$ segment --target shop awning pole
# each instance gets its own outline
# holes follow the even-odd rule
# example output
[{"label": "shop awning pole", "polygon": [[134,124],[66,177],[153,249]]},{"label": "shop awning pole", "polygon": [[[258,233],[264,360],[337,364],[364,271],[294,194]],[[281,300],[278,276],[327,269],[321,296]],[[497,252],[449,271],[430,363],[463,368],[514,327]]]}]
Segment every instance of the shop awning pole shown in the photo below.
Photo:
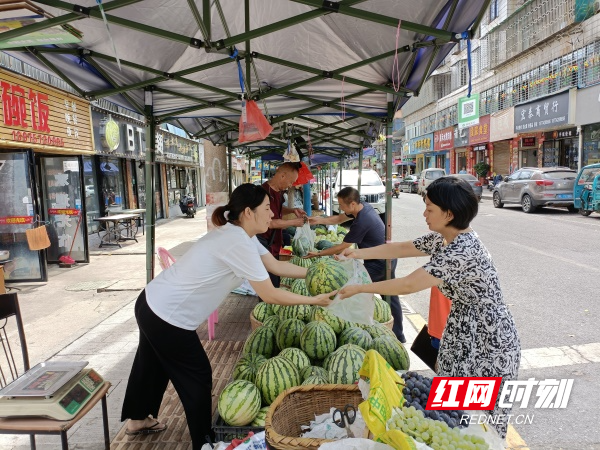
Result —
[{"label": "shop awning pole", "polygon": [[231,197],[232,189],[232,149],[227,147],[226,146],[226,150],[228,157],[228,191],[229,197]]},{"label": "shop awning pole", "polygon": [[332,182],[333,184],[332,167],[332,163],[329,163],[329,200],[330,206],[329,215],[333,215],[332,209],[333,197]]},{"label": "shop awning pole", "polygon": [[145,104],[144,109],[146,117],[145,140],[146,144],[145,167],[145,176],[146,210],[145,220],[146,232],[146,262],[147,284],[154,278],[155,254],[155,225],[156,221],[155,208],[155,178],[154,180],[156,155],[155,150],[155,122],[153,114],[153,95],[151,87],[145,88]]},{"label": "shop awning pole", "polygon": [[[386,190],[386,203],[385,214],[386,236],[386,242],[392,242],[392,198],[391,194],[392,188],[392,164],[393,142],[391,137],[393,132],[393,124],[394,108],[393,97],[388,94],[388,114],[386,126]],[[392,260],[386,260],[386,278],[388,281],[391,277],[391,270]],[[386,301],[390,302],[389,296],[386,296]]]},{"label": "shop awning pole", "polygon": [[359,150],[359,159],[358,176],[357,189],[359,193],[360,196],[361,192],[361,188],[363,161],[363,149],[362,146]]}]

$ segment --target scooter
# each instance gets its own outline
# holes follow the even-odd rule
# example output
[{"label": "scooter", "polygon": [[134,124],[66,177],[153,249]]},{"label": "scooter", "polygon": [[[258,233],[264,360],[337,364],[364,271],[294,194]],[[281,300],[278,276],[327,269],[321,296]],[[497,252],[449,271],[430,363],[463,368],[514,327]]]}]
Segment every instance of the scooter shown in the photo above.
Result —
[{"label": "scooter", "polygon": [[185,195],[180,201],[179,205],[182,212],[184,215],[185,213],[188,218],[194,218],[196,213],[196,210],[194,202],[195,202],[195,198],[193,196]]},{"label": "scooter", "polygon": [[400,189],[399,187],[400,183],[399,182],[395,182],[392,189],[392,197],[399,198],[400,193]]}]

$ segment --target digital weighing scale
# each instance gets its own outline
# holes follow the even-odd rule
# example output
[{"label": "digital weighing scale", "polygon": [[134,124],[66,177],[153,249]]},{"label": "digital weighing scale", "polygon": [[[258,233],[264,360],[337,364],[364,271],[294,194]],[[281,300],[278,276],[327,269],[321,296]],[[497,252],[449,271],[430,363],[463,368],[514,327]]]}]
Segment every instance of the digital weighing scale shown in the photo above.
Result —
[{"label": "digital weighing scale", "polygon": [[103,385],[105,381],[94,369],[83,369],[88,365],[87,361],[76,362],[50,361],[38,364],[4,388],[0,390],[0,417],[45,417],[58,420],[71,420]]}]

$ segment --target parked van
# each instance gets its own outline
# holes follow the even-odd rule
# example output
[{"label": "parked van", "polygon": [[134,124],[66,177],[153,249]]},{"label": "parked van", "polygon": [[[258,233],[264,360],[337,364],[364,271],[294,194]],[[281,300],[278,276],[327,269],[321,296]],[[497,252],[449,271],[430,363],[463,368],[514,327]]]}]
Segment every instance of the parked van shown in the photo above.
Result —
[{"label": "parked van", "polygon": [[446,176],[445,170],[440,168],[429,168],[423,170],[420,175],[419,183],[418,188],[418,194],[425,195],[428,186],[435,180],[442,177]]},{"label": "parked van", "polygon": [[[371,169],[363,169],[361,176],[361,200],[369,203],[377,212],[381,214],[385,213],[385,203],[386,199],[385,190],[385,186],[377,172]],[[340,186],[340,172],[337,173],[333,186],[333,213],[339,213],[339,204],[337,200],[337,195],[342,188],[350,186],[358,190],[358,169],[352,170],[342,170],[342,183]]]}]

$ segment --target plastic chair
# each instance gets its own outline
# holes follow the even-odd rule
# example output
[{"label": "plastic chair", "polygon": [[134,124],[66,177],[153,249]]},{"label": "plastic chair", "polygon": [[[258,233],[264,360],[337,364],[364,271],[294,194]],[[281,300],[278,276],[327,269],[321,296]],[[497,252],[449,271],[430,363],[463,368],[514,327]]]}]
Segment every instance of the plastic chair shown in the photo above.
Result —
[{"label": "plastic chair", "polygon": [[[110,450],[110,442],[106,396],[111,385],[107,380],[75,417],[69,420],[55,420],[42,417],[30,417],[0,418],[0,434],[26,434],[30,436],[30,445],[32,450],[36,449],[35,434],[52,434],[61,436],[61,450],[69,450],[67,432],[73,425],[84,417],[97,403],[101,401],[104,436],[104,446],[105,450]],[[7,333],[6,327],[9,318],[14,316],[19,338],[23,362],[23,372],[30,369],[28,352],[18,300],[16,293],[0,294],[0,387],[4,387],[18,377],[20,373],[16,363]]]},{"label": "plastic chair", "polygon": [[[164,270],[171,266],[176,260],[166,249],[162,247],[158,247],[156,251],[160,267]],[[218,308],[208,317],[208,333],[209,341],[213,341],[215,333],[215,329],[214,325],[218,322]]]}]

